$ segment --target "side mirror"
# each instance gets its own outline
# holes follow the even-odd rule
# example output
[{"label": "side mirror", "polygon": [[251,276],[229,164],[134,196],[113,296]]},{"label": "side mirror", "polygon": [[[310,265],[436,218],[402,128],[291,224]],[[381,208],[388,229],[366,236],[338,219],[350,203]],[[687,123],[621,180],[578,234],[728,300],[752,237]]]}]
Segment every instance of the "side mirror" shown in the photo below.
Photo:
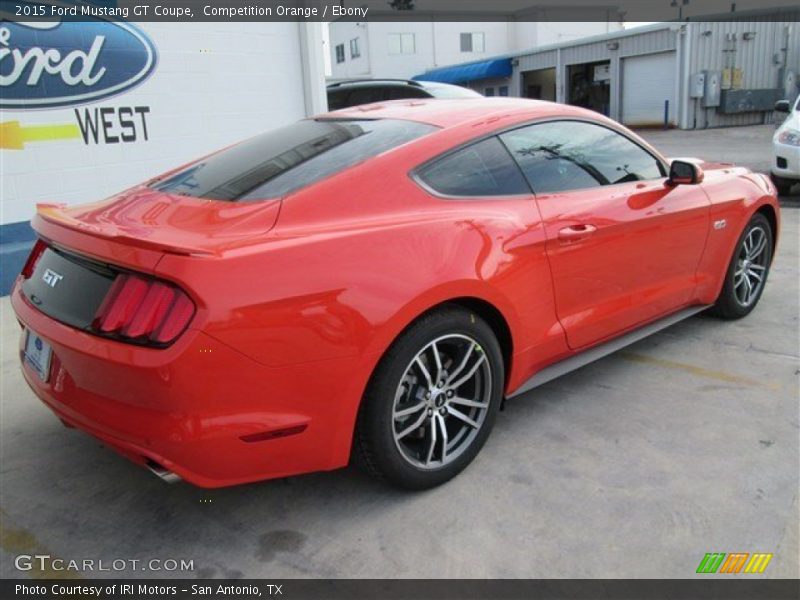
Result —
[{"label": "side mirror", "polygon": [[789,113],[790,111],[790,104],[788,100],[780,100],[774,103],[774,112]]},{"label": "side mirror", "polygon": [[667,183],[673,186],[677,185],[694,184],[702,182],[704,175],[701,168],[692,163],[678,160],[673,160],[670,166],[669,176]]}]

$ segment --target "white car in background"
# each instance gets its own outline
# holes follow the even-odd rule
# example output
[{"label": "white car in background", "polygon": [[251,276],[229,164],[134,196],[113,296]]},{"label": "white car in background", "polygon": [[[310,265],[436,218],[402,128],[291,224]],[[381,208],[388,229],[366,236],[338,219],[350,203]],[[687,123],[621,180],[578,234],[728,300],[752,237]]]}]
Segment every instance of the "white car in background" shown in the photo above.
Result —
[{"label": "white car in background", "polygon": [[792,105],[787,99],[776,102],[774,110],[779,113],[789,113],[786,118],[776,131],[773,138],[773,159],[771,167],[772,179],[780,195],[788,195],[792,186],[800,181],[800,95]]}]

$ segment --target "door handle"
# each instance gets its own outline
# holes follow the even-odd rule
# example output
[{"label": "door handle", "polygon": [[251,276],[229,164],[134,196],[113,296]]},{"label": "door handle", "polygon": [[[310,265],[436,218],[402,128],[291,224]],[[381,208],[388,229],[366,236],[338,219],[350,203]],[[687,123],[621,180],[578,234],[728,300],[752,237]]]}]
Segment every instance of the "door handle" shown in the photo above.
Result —
[{"label": "door handle", "polygon": [[578,224],[561,229],[558,233],[558,239],[563,242],[572,242],[581,240],[587,238],[597,231],[597,229],[594,225],[588,224]]}]

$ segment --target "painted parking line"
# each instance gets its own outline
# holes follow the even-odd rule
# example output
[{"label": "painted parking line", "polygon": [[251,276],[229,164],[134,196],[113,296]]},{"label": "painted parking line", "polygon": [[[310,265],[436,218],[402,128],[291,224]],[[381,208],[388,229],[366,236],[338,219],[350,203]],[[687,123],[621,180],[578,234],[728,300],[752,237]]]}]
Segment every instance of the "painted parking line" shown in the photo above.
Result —
[{"label": "painted parking line", "polygon": [[738,385],[765,388],[775,391],[781,390],[783,386],[773,383],[767,383],[724,371],[709,369],[695,365],[670,360],[627,351],[624,351],[617,354],[624,359],[630,361],[688,373],[700,377]]}]

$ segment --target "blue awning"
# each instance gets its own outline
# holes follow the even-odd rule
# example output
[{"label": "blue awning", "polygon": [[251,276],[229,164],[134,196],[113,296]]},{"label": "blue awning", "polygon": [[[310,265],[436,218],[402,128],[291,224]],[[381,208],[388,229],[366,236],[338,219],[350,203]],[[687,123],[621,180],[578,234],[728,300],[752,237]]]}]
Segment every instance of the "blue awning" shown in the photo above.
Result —
[{"label": "blue awning", "polygon": [[471,81],[492,78],[509,77],[512,72],[511,58],[504,58],[451,66],[433,69],[413,77],[412,79],[417,80],[456,84]]}]

